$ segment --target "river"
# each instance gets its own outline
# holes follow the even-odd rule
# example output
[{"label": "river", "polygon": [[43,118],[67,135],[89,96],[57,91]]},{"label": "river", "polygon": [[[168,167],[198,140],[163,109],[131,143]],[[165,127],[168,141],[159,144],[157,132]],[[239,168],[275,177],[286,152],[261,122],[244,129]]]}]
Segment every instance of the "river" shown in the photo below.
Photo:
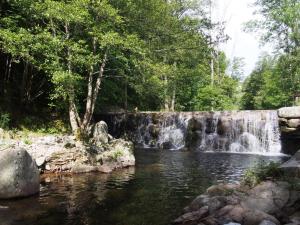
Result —
[{"label": "river", "polygon": [[206,153],[194,151],[165,151],[137,149],[135,153],[137,163],[136,167],[116,171],[111,174],[94,173],[77,175],[53,175],[43,178],[41,185],[41,191],[39,195],[24,199],[5,201],[0,201],[0,225],[7,225],[134,225],[166,225],[181,214],[183,208],[194,198],[205,191],[210,185],[222,182],[235,182],[239,181],[245,169],[260,161],[281,161],[285,158],[278,156],[263,156],[244,154],[220,153]]}]

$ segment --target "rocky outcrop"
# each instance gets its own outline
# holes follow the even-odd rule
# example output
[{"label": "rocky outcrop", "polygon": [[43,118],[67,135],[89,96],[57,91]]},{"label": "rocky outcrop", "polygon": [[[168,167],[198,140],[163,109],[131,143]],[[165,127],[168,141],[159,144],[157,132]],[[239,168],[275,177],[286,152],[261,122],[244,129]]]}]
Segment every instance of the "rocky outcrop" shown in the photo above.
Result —
[{"label": "rocky outcrop", "polygon": [[276,182],[266,181],[251,189],[237,185],[225,185],[221,184],[210,187],[205,194],[199,196],[188,206],[184,210],[184,214],[175,220],[172,224],[181,225],[208,225],[231,224],[254,225],[263,225],[267,224],[272,225],[287,224],[293,220],[289,216],[295,213],[299,207],[298,203],[300,199],[299,193],[291,188],[289,184],[285,182]]},{"label": "rocky outcrop", "polygon": [[99,121],[101,122],[96,123],[93,128],[92,130],[93,132],[93,141],[96,145],[107,144],[109,142],[110,138],[109,134],[108,133],[108,128],[107,124],[103,121]]},{"label": "rocky outcrop", "polygon": [[35,161],[41,173],[65,172],[70,173],[80,173],[97,171],[99,172],[108,173],[116,169],[135,165],[135,159],[133,151],[134,147],[131,142],[120,139],[114,139],[107,133],[107,126],[105,122],[102,121],[97,123],[91,131],[92,137],[88,143],[76,140],[75,136],[55,136],[29,137],[25,140],[13,140],[11,139],[7,141],[8,145],[12,148],[16,148],[19,146],[27,150]]},{"label": "rocky outcrop", "polygon": [[25,149],[21,148],[9,148],[0,151],[0,199],[5,199],[23,197],[29,196],[35,194],[39,192],[39,184],[40,180],[39,175],[39,171],[37,167],[35,162]]},{"label": "rocky outcrop", "polygon": [[288,107],[280,108],[278,111],[278,116],[282,118],[286,118],[291,119],[296,118],[300,118],[300,106],[296,106],[294,107]]},{"label": "rocky outcrop", "polygon": [[282,108],[278,110],[279,122],[280,129],[281,133],[282,147],[283,151],[288,154],[293,154],[298,150],[300,143],[300,107],[298,106],[296,107],[288,107]]},{"label": "rocky outcrop", "polygon": [[286,176],[293,177],[299,177],[300,179],[300,149],[294,156],[280,166],[280,168],[284,171]]}]

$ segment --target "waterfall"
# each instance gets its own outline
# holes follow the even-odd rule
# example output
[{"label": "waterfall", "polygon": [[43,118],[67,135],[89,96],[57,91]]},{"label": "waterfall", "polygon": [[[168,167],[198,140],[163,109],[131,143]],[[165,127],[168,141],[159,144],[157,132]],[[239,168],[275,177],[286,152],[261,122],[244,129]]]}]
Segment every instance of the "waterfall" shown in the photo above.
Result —
[{"label": "waterfall", "polygon": [[265,154],[279,154],[281,150],[280,138],[277,111],[265,111],[260,111],[204,112],[189,112],[167,113],[144,113],[128,114],[126,123],[122,120],[126,117],[118,115],[114,120],[114,130],[121,130],[121,126],[128,137],[135,142],[137,146],[145,148],[153,148],[175,150],[187,148],[205,152],[221,152],[242,153]]}]

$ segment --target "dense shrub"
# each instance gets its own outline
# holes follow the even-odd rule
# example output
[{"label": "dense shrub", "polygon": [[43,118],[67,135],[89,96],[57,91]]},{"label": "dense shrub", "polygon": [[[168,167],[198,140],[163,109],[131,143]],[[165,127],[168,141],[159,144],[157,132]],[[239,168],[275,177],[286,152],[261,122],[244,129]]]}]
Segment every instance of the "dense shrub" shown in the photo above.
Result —
[{"label": "dense shrub", "polygon": [[268,180],[272,180],[277,179],[283,176],[282,172],[279,167],[280,164],[276,162],[271,162],[266,164],[265,162],[260,162],[262,163],[259,163],[255,166],[254,167],[247,170],[246,171],[242,179],[243,184],[248,186],[253,187],[263,181]]},{"label": "dense shrub", "polygon": [[8,113],[0,113],[0,128],[7,129],[9,128],[10,120],[11,120],[10,118],[10,114]]}]

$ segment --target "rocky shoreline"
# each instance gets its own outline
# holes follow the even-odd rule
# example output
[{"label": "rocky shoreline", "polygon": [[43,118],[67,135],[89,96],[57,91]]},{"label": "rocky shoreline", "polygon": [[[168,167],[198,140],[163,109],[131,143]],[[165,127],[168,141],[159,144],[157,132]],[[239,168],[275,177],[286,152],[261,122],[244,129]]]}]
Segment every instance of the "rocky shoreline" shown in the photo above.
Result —
[{"label": "rocky shoreline", "polygon": [[282,224],[291,225],[299,225],[300,221],[299,200],[300,200],[299,191],[294,189],[288,182],[280,181],[266,181],[251,189],[241,185],[223,184],[213,186],[207,189],[206,193],[199,196],[188,206],[184,210],[184,214],[178,218],[172,223],[175,225],[223,225],[227,224],[244,225],[278,225]]},{"label": "rocky shoreline", "polygon": [[300,149],[291,159],[284,163],[279,167],[280,171],[284,174],[285,180],[277,180],[270,178],[252,188],[245,185],[235,184],[221,184],[212,186],[203,194],[194,199],[188,206],[184,208],[182,215],[173,221],[173,225],[278,225],[282,224],[289,225],[300,225],[300,185],[299,181],[300,175]]},{"label": "rocky shoreline", "polygon": [[134,149],[133,143],[120,139],[115,139],[110,136],[107,131],[107,125],[102,121],[94,126],[91,134],[91,138],[88,143],[76,140],[75,136],[56,136],[52,135],[37,137],[30,137],[25,140],[17,140],[10,138],[1,138],[0,159],[0,168],[7,168],[0,171],[0,198],[6,198],[25,197],[39,192],[39,177],[33,174],[56,173],[77,173],[96,172],[109,173],[116,169],[123,168],[135,165],[135,158],[133,153]]}]

